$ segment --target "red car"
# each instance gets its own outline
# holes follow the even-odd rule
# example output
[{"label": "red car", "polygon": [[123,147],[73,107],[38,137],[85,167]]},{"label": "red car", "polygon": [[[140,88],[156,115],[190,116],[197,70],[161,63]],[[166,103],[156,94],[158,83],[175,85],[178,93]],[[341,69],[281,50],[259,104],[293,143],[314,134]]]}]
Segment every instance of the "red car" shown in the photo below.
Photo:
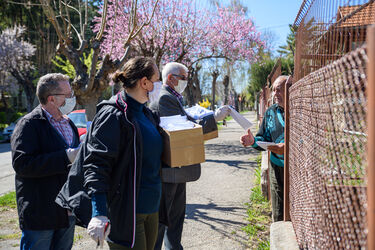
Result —
[{"label": "red car", "polygon": [[77,110],[73,111],[69,114],[68,115],[69,119],[72,120],[76,127],[78,128],[78,132],[80,137],[80,139],[82,135],[86,134],[87,130],[87,122],[84,108],[80,110]]}]

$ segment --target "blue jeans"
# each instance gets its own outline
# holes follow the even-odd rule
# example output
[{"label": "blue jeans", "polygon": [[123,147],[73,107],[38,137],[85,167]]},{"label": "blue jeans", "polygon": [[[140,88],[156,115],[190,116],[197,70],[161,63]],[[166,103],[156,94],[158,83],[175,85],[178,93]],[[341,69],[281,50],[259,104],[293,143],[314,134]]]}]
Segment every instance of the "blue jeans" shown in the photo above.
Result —
[{"label": "blue jeans", "polygon": [[186,183],[162,183],[163,187],[163,191],[161,201],[165,204],[167,212],[169,226],[166,226],[160,223],[159,222],[158,236],[157,241],[155,245],[155,250],[161,250],[163,242],[166,250],[182,250],[181,240],[182,234],[185,215],[186,205]]},{"label": "blue jeans", "polygon": [[20,245],[20,250],[29,250],[33,249],[38,250],[70,250],[72,247],[74,235],[75,220],[75,216],[69,216],[69,227],[61,229],[53,230],[23,230]]}]

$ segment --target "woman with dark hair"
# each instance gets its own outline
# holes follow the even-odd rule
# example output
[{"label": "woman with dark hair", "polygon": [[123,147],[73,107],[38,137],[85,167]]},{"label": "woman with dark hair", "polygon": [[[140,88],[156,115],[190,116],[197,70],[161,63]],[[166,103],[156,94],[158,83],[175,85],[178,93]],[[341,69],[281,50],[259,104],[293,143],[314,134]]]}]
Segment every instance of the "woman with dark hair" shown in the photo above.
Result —
[{"label": "woman with dark hair", "polygon": [[84,174],[83,184],[91,198],[92,210],[92,217],[87,228],[88,233],[100,246],[107,237],[110,249],[153,249],[156,241],[158,225],[158,212],[161,194],[160,170],[162,147],[162,138],[160,134],[159,117],[151,112],[145,105],[148,100],[148,93],[154,89],[154,83],[159,81],[159,72],[153,58],[137,57],[129,60],[125,65],[123,71],[116,74],[114,80],[122,83],[124,90],[120,92],[109,100],[101,102],[97,107],[97,113],[90,128],[80,156]]}]

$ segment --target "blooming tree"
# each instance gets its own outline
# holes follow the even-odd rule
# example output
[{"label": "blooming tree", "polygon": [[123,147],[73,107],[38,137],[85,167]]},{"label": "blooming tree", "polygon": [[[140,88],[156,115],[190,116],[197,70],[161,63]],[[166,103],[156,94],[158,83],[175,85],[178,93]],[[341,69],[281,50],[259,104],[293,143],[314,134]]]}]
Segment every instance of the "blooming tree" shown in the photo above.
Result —
[{"label": "blooming tree", "polygon": [[[263,44],[252,20],[246,16],[242,10],[227,8],[216,6],[215,12],[196,8],[196,1],[182,0],[160,0],[157,4],[152,22],[140,32],[136,38],[131,41],[134,54],[154,57],[158,65],[173,61],[184,62],[190,69],[190,73],[187,93],[194,97],[194,102],[201,99],[198,74],[200,69],[199,62],[205,59],[214,58],[224,58],[234,63],[241,59],[250,62],[255,62],[257,51]],[[129,31],[123,28],[131,21],[130,15],[132,11],[127,0],[109,0],[107,24],[103,37],[104,41],[101,45],[102,54],[109,54],[114,60],[120,58],[124,51],[121,43],[128,35]],[[137,13],[137,20],[147,20],[153,6],[146,0],[142,0]],[[98,18],[94,31],[99,29],[100,23]]]},{"label": "blooming tree", "polygon": [[[126,0],[129,12],[127,14],[128,17],[127,22],[122,24],[122,29],[128,31],[126,36],[116,45],[123,47],[123,53],[115,61],[109,54],[104,54],[100,55],[100,49],[107,22],[107,14],[108,6],[116,5],[116,1],[105,0],[101,1],[101,16],[98,27],[95,35],[87,35],[88,31],[91,27],[88,18],[88,1],[77,0],[78,7],[72,5],[72,1],[64,1],[38,0],[44,13],[54,28],[58,37],[59,43],[57,48],[57,52],[63,55],[73,66],[76,74],[72,82],[72,86],[77,97],[77,102],[85,107],[88,120],[92,120],[96,111],[96,105],[101,94],[108,86],[108,76],[124,65],[128,57],[128,50],[130,43],[139,33],[143,28],[149,24],[153,16],[152,10],[148,15],[148,19],[138,20],[137,12],[140,5],[137,0]],[[92,61],[89,69],[85,62],[83,52],[93,50]],[[150,4],[155,6],[159,0],[149,0]],[[72,20],[79,20],[79,23],[73,23]]]},{"label": "blooming tree", "polygon": [[23,40],[22,36],[26,30],[25,27],[19,26],[14,26],[16,27],[5,29],[0,35],[0,71],[11,74],[17,81],[20,86],[21,86],[25,92],[27,101],[27,110],[29,113],[32,109],[35,96],[35,87],[33,83],[34,78],[34,68],[31,62],[31,58],[35,53],[36,49],[35,46]]}]

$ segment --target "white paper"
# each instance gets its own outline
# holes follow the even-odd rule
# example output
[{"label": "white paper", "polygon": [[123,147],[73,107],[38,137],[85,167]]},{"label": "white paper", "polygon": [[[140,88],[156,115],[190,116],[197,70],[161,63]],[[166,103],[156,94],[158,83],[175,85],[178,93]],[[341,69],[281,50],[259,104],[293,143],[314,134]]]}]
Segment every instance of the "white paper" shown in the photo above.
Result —
[{"label": "white paper", "polygon": [[267,146],[278,145],[275,143],[271,142],[257,141],[256,143],[257,145],[265,150],[267,150]]},{"label": "white paper", "polygon": [[245,130],[246,130],[252,127],[253,124],[240,114],[234,109],[231,106],[230,109],[231,110],[230,114],[237,123]]},{"label": "white paper", "polygon": [[194,123],[188,120],[186,116],[176,115],[177,116],[160,117],[160,126],[165,129],[165,130],[170,131],[182,130],[192,128],[194,127]]},{"label": "white paper", "polygon": [[202,107],[197,104],[196,105],[190,108],[185,109],[186,113],[190,116],[195,119],[200,119],[204,118],[204,117],[215,113],[213,111]]}]

